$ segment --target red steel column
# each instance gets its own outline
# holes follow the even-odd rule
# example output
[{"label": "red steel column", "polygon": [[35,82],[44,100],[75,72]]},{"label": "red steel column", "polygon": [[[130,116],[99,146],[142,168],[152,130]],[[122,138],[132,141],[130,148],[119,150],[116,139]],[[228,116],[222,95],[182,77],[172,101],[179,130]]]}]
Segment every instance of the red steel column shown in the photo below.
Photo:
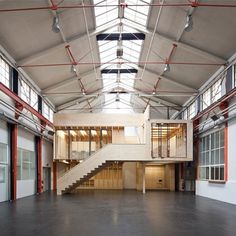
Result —
[{"label": "red steel column", "polygon": [[13,124],[11,127],[11,200],[16,200],[17,192],[17,144],[18,128],[16,124]]},{"label": "red steel column", "polygon": [[37,193],[41,193],[42,191],[42,138],[40,137],[36,137],[37,147]]},{"label": "red steel column", "polygon": [[53,191],[56,191],[57,189],[57,163],[55,160],[53,163]]},{"label": "red steel column", "polygon": [[227,181],[228,179],[228,125],[226,122],[224,130],[224,159],[225,165],[224,180]]}]

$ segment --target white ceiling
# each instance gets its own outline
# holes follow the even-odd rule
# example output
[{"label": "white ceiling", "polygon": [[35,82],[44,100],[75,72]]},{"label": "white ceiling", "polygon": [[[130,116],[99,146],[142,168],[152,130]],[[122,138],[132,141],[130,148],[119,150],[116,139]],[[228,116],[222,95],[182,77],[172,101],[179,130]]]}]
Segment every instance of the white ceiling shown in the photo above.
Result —
[{"label": "white ceiling", "polygon": [[[128,101],[126,96],[120,94],[120,103],[125,104],[125,111],[143,112],[147,104],[151,105],[156,116],[164,119],[167,114],[165,106],[182,106],[207,80],[220,66],[175,65],[170,64],[170,72],[164,72],[165,65],[155,63],[167,60],[173,48],[173,43],[178,44],[170,58],[171,62],[194,62],[224,64],[235,51],[236,47],[236,39],[235,22],[236,8],[198,7],[194,8],[188,6],[182,7],[163,7],[160,14],[159,21],[157,22],[160,7],[152,6],[149,11],[146,30],[137,27],[139,31],[145,33],[146,37],[142,47],[138,69],[137,78],[131,87],[124,86],[114,81],[110,87],[114,90],[121,87],[132,97]],[[121,109],[113,94],[108,102],[104,95],[110,91],[108,86],[108,91],[103,88],[105,83],[100,72],[100,58],[98,44],[96,40],[96,35],[105,31],[110,26],[109,22],[104,27],[96,28],[96,21],[93,7],[72,9],[57,9],[61,33],[54,33],[51,28],[54,16],[56,12],[50,9],[26,11],[0,12],[0,43],[13,57],[19,66],[41,64],[68,64],[61,66],[22,67],[41,89],[43,94],[50,99],[59,110],[64,110],[80,112],[98,112],[109,110],[109,107]],[[0,9],[39,7],[49,7],[51,3],[47,0],[32,1],[28,0],[0,0]],[[79,5],[83,2],[82,0],[53,0],[55,4],[60,6]],[[184,26],[186,22],[186,15],[191,12],[194,24],[191,32],[184,31]],[[71,61],[65,45],[69,45],[74,58],[78,63],[76,73],[71,71]],[[210,3],[235,4],[234,0],[207,0],[198,2]],[[188,92],[187,96],[167,96],[164,92],[168,93],[183,92]],[[188,0],[165,0],[164,3],[188,3]],[[155,88],[156,92],[163,91],[163,96],[157,96],[151,95]],[[93,4],[92,0],[83,0],[85,5]],[[152,4],[161,2],[153,0]],[[175,109],[170,109],[172,115]],[[82,94],[84,88],[86,96]],[[134,5],[138,0],[133,0]],[[146,59],[148,63],[145,66]],[[154,33],[155,25],[157,26]]]}]

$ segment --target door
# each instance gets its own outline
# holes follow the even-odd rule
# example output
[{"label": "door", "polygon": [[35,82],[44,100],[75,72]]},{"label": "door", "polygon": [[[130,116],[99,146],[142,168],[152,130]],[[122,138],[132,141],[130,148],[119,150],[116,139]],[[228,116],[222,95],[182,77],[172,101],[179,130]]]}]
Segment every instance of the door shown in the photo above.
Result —
[{"label": "door", "polygon": [[8,199],[8,165],[0,164],[0,202],[7,201]]},{"label": "door", "polygon": [[49,191],[51,188],[51,168],[47,167],[43,167],[43,191]]}]

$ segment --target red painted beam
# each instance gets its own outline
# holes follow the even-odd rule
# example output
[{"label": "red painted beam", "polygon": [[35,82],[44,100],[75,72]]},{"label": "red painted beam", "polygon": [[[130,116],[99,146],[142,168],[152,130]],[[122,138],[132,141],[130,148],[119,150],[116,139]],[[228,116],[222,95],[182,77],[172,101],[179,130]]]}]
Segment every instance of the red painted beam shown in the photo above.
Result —
[{"label": "red painted beam", "polygon": [[[112,8],[113,7],[118,7],[122,5],[116,4],[109,5],[103,4],[98,5],[90,4],[86,4],[80,5],[82,4],[73,5],[69,5],[59,6],[54,3],[53,5],[45,7],[46,6],[30,7],[14,8],[10,8],[0,9],[0,12],[13,12],[28,11],[49,10],[70,9],[92,8],[98,7],[96,8],[108,7]],[[217,3],[219,4],[211,3],[198,3],[195,1],[191,2],[187,3],[164,3],[144,4],[130,4],[125,7],[138,7],[136,6],[143,7],[151,6],[156,7],[199,7],[228,8],[235,8],[236,4],[231,4]]]},{"label": "red painted beam", "polygon": [[26,109],[34,115],[42,122],[46,123],[49,126],[53,128],[54,126],[52,122],[51,122],[47,119],[41,114],[33,108],[27,103],[21,99],[21,98],[8,88],[0,82],[0,90],[12,99],[19,105],[17,106],[21,105],[21,106]]},{"label": "red painted beam", "polygon": [[17,144],[18,128],[16,124],[12,124],[11,127],[11,136],[10,134],[11,140],[11,200],[16,200],[17,194]]},{"label": "red painted beam", "polygon": [[53,190],[56,191],[57,189],[57,162],[54,161],[53,164]]},{"label": "red painted beam", "polygon": [[36,137],[37,153],[37,193],[41,193],[42,191],[42,138],[40,137]]}]

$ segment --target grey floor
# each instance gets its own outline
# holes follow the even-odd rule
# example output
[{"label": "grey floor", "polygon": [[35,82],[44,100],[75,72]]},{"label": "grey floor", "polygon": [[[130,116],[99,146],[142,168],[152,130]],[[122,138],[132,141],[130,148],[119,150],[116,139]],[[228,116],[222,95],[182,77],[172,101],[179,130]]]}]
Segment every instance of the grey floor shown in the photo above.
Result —
[{"label": "grey floor", "polygon": [[59,197],[52,193],[48,193],[37,196],[28,197],[17,201],[14,203],[0,203],[0,236],[23,236],[27,235],[34,236],[38,235],[43,236],[67,236],[71,235],[84,236],[96,235],[107,236],[141,235],[166,236],[172,235],[179,236],[189,236],[193,235],[204,236],[236,236],[236,206],[184,193],[158,192],[148,192],[144,196],[140,192],[132,191],[111,191],[88,191],[73,195],[67,195]]}]

